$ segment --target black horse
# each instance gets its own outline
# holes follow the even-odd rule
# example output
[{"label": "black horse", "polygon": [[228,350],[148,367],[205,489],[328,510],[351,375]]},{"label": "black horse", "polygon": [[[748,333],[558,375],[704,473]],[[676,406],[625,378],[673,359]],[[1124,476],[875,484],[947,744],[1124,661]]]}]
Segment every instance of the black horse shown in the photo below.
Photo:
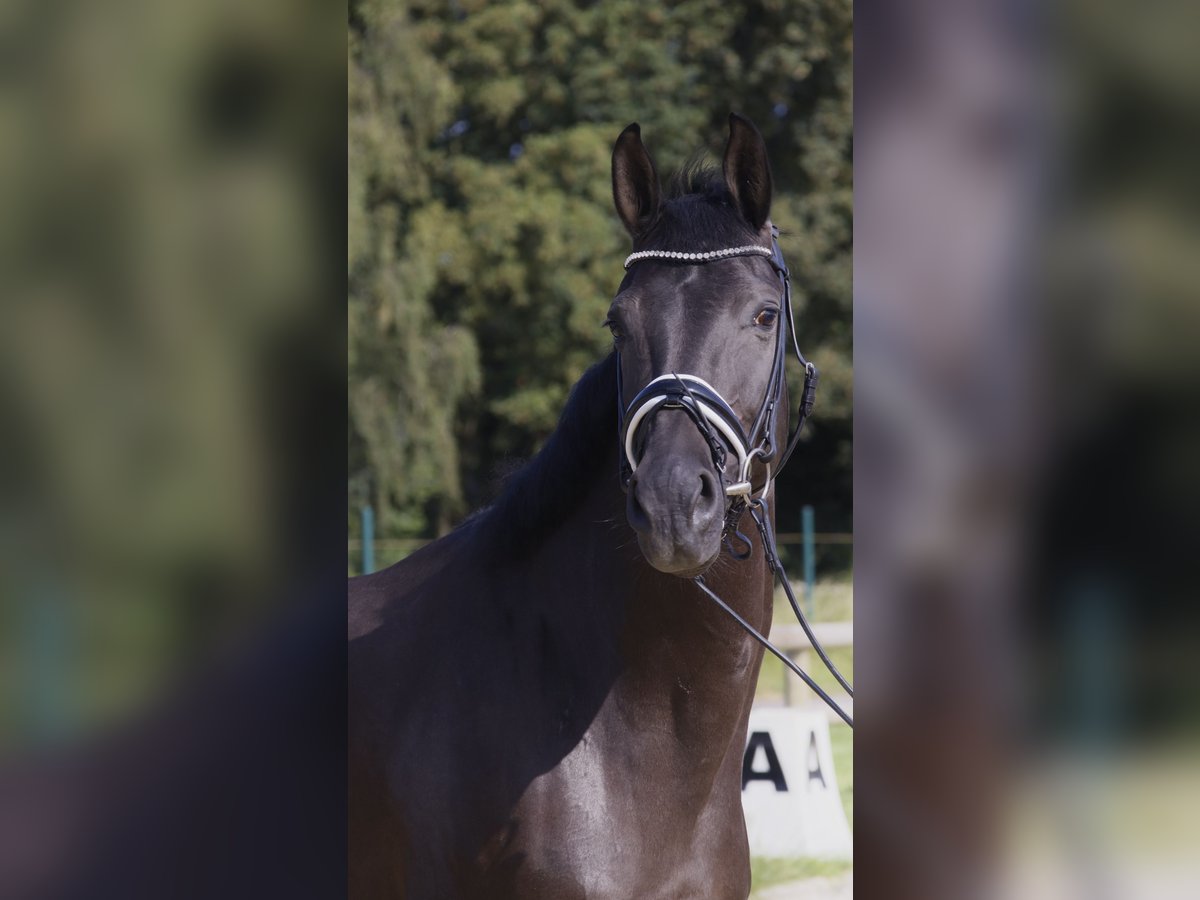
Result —
[{"label": "black horse", "polygon": [[609,314],[615,351],[583,374],[543,451],[510,479],[498,502],[396,566],[350,583],[350,889],[354,898],[746,898],[750,888],[749,854],[741,803],[741,760],[762,649],[691,580],[697,574],[752,625],[765,633],[771,617],[772,581],[760,535],[748,527],[749,561],[733,558],[737,513],[760,496],[771,499],[771,472],[787,440],[787,403],[779,363],[785,315],[769,211],[773,187],[763,139],[751,123],[734,115],[721,170],[685,170],[665,196],[636,124],[622,131],[613,152],[613,199],[635,249]]}]

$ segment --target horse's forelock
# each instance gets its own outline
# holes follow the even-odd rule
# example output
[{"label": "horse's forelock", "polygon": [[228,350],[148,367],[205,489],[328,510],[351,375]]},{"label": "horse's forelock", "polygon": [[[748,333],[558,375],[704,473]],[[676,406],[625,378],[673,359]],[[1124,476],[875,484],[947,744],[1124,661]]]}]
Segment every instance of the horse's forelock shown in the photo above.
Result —
[{"label": "horse's forelock", "polygon": [[665,203],[658,219],[634,249],[641,250],[674,250],[700,252],[754,243],[759,237],[736,209],[720,168],[697,156],[689,160],[669,178]]}]

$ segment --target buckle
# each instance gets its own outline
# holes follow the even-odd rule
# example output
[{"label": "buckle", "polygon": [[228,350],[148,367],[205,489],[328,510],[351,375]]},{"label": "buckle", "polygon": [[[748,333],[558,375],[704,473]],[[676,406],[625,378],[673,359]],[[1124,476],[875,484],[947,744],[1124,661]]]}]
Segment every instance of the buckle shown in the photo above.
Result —
[{"label": "buckle", "polygon": [[752,486],[750,480],[746,480],[726,486],[725,490],[726,496],[744,496],[748,497],[752,491]]}]

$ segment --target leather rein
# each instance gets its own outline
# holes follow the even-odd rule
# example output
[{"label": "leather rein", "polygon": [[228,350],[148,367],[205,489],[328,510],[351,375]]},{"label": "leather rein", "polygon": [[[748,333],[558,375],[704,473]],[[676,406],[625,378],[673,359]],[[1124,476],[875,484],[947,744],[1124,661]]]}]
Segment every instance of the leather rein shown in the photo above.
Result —
[{"label": "leather rein", "polygon": [[[802,355],[795,329],[791,298],[790,275],[778,243],[778,229],[772,225],[772,248],[751,245],[701,253],[658,250],[634,252],[625,261],[626,270],[643,259],[661,259],[694,266],[736,257],[759,256],[767,259],[782,283],[782,315],[777,318],[772,369],[761,405],[749,430],[744,429],[739,416],[712,385],[697,376],[672,372],[653,378],[624,406],[619,349],[617,353],[617,398],[619,422],[621,488],[626,491],[637,466],[639,431],[655,414],[664,409],[681,409],[691,418],[709,446],[713,462],[727,499],[722,541],[733,559],[746,560],[752,555],[753,543],[738,529],[747,509],[759,533],[769,570],[781,583],[797,620],[823,663],[851,698],[854,691],[819,643],[795,596],[779,558],[767,500],[771,485],[790,457],[813,406],[819,375],[815,366]],[[786,353],[785,327],[791,338],[792,351],[805,370],[798,422],[780,455],[775,445],[778,411],[785,383]],[[853,718],[801,668],[707,586],[702,575],[692,578],[700,589],[807,685],[844,721],[853,729]],[[754,486],[751,470],[757,460],[766,470],[760,485]],[[725,478],[730,452],[736,457],[736,480]],[[772,463],[778,454],[779,462],[772,470]]]}]

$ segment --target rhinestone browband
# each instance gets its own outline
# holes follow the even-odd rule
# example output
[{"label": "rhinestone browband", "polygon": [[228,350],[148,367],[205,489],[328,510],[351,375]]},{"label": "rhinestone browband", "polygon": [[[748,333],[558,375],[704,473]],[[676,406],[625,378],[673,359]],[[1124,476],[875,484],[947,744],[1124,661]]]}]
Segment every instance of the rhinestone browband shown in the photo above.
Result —
[{"label": "rhinestone browband", "polygon": [[750,255],[773,256],[773,250],[757,245],[738,247],[706,252],[686,252],[659,250],[649,250],[632,253],[625,259],[624,268],[628,269],[632,264],[643,259],[652,258],[671,259],[692,262],[703,262],[725,258]]}]

